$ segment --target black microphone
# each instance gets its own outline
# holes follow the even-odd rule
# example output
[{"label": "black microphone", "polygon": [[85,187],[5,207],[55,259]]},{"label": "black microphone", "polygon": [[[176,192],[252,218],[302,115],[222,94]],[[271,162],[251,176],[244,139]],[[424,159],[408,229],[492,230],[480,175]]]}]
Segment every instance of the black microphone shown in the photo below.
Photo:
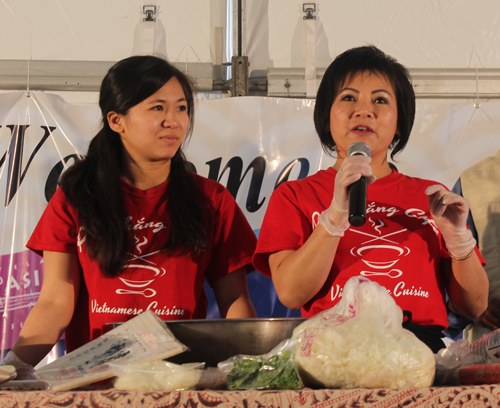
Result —
[{"label": "black microphone", "polygon": [[[353,226],[358,227],[364,225],[366,218],[367,192],[367,180],[365,176],[362,176],[359,180],[353,183],[349,188],[349,223]],[[368,145],[362,142],[354,142],[347,148],[347,156],[361,155],[371,157],[371,150]]]}]

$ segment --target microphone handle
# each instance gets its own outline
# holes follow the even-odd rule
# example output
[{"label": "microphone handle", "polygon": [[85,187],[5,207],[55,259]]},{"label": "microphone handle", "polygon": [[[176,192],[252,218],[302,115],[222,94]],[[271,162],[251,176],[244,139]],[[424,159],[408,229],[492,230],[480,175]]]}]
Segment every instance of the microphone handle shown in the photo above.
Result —
[{"label": "microphone handle", "polygon": [[367,189],[367,180],[365,176],[362,176],[359,180],[352,184],[349,189],[349,223],[353,226],[359,227],[365,224],[366,218]]}]

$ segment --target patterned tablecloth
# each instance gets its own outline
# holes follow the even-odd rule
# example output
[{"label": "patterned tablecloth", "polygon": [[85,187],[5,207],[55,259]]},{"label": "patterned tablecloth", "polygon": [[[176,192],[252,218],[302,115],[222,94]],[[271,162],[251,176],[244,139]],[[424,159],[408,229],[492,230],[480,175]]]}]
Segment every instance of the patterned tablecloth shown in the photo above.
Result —
[{"label": "patterned tablecloth", "polygon": [[352,390],[318,390],[304,389],[296,391],[189,391],[157,392],[120,391],[114,390],[53,392],[49,391],[0,391],[0,408],[18,407],[43,407],[112,408],[116,407],[195,408],[209,407],[224,408],[242,407],[247,408],[259,408],[270,407],[274,408],[307,407],[321,408],[332,407],[338,408],[359,407],[448,407],[473,408],[500,406],[500,385],[491,385],[460,387],[436,387],[423,389],[379,390],[356,389]]}]

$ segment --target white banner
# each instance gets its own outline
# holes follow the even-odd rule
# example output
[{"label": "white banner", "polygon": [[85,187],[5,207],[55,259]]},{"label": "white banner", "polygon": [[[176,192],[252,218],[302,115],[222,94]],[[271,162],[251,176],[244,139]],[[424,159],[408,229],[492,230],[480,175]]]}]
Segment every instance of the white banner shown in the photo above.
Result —
[{"label": "white banner", "polygon": [[323,154],[314,129],[313,118],[314,100],[309,100],[250,97],[200,101],[196,115],[193,136],[186,152],[187,157],[195,166],[198,174],[221,181],[236,198],[254,230],[259,229],[271,194],[277,183],[290,179],[302,178],[334,163],[336,161]]},{"label": "white banner", "polygon": [[[32,92],[29,98],[24,92],[0,94],[0,201],[2,205],[0,249],[0,309],[2,313],[1,338],[1,352],[12,347],[24,320],[39,294],[43,277],[43,261],[24,247],[28,239],[57,185],[58,178],[64,169],[63,160],[72,163],[77,156],[85,154],[90,140],[100,127],[100,114],[97,106],[66,104],[60,97],[42,92]],[[335,160],[322,152],[313,124],[314,100],[246,97],[200,100],[197,106],[194,133],[186,151],[187,157],[199,174],[219,181],[229,189],[246,215],[253,229],[258,232],[273,189],[281,182],[305,177],[333,164]],[[419,104],[414,129],[408,147],[397,159],[396,165],[401,172],[418,177],[436,179],[451,188],[463,170],[486,156],[494,155],[500,147],[500,102],[489,102],[476,109],[472,103],[456,104]]]}]

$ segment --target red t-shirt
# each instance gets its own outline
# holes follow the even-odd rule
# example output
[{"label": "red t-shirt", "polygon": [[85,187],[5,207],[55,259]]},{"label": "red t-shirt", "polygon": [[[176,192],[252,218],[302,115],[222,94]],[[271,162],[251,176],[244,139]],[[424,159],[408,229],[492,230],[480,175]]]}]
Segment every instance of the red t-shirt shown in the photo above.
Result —
[{"label": "red t-shirt", "polygon": [[73,328],[89,319],[90,340],[100,336],[108,323],[127,321],[145,310],[152,310],[165,320],[197,319],[206,317],[208,301],[204,288],[205,278],[211,286],[219,279],[243,266],[251,266],[251,259],[256,243],[256,237],[242,212],[229,192],[219,183],[193,174],[194,179],[208,198],[211,205],[207,212],[209,245],[206,251],[199,256],[193,254],[180,257],[168,257],[160,250],[168,236],[168,227],[162,222],[166,204],[161,199],[169,181],[157,187],[143,191],[122,181],[122,188],[125,205],[130,218],[130,227],[134,232],[135,249],[130,262],[123,274],[114,278],[105,278],[99,268],[97,262],[90,259],[87,254],[84,229],[79,224],[76,210],[68,204],[62,191],[58,189],[42,216],[27,245],[31,249],[40,254],[44,251],[67,252],[77,252],[84,276],[86,293],[80,293],[80,306],[82,297],[88,296],[88,311],[76,310],[72,324]]},{"label": "red t-shirt", "polygon": [[[335,305],[340,299],[345,283],[353,276],[362,275],[384,286],[401,308],[412,312],[412,322],[423,325],[435,325],[448,327],[443,276],[441,270],[441,259],[449,257],[440,233],[430,215],[427,197],[424,192],[427,187],[437,182],[410,177],[394,172],[367,187],[367,222],[361,227],[350,227],[340,240],[329,278],[321,289],[302,309],[302,316],[310,317]],[[333,195],[336,171],[330,168],[307,178],[282,184],[273,194],[270,200],[259,235],[256,252],[253,258],[253,265],[266,276],[271,276],[268,261],[270,253],[283,250],[296,250],[304,244],[318,223],[318,216],[330,206]]]}]

